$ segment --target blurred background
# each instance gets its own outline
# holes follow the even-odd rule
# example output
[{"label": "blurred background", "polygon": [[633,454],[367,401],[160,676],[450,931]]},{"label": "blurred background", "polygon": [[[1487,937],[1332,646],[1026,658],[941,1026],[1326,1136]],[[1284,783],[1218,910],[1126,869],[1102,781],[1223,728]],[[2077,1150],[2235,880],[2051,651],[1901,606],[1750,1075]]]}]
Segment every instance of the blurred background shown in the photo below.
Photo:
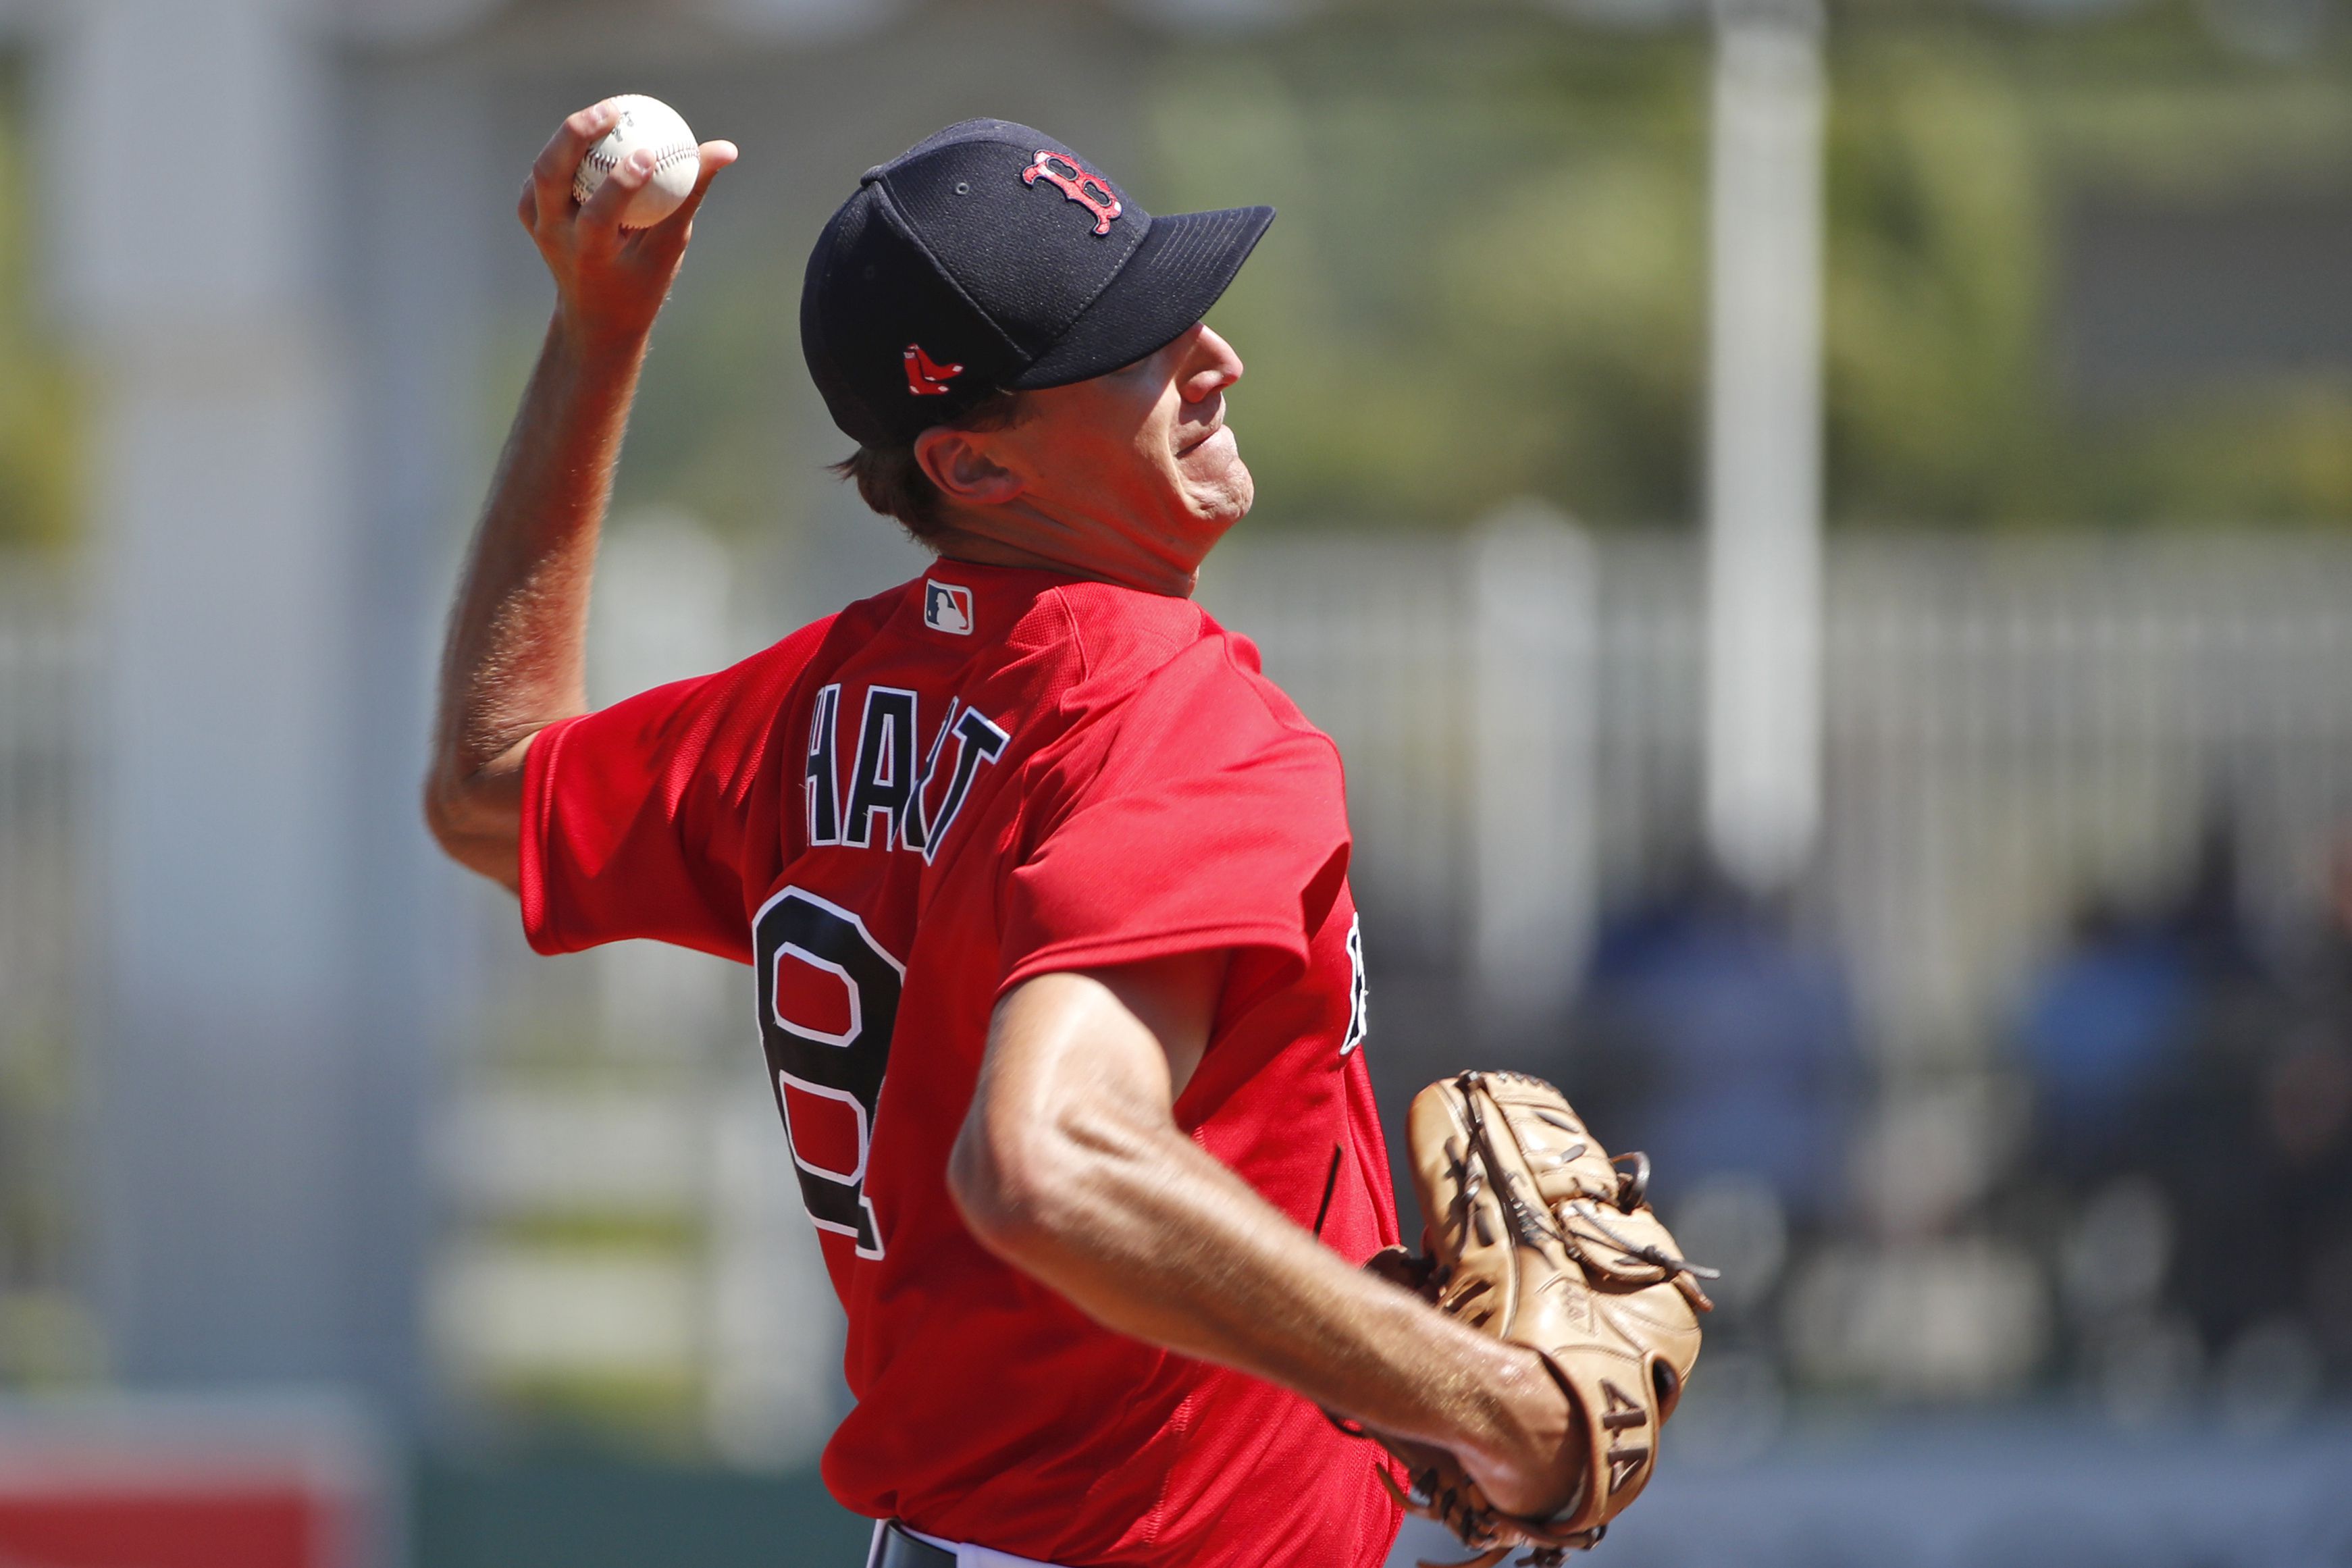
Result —
[{"label": "blurred background", "polygon": [[1665,1216],[1722,1278],[1708,1346],[1654,1491],[1600,1550],[1630,1563],[2352,1563],[2352,6],[2330,0],[0,0],[0,1562],[22,1568],[851,1563],[864,1542],[812,1468],[845,1403],[837,1319],[761,1078],[740,973],[668,950],[531,958],[507,899],[437,860],[415,810],[439,617],[551,299],[512,199],[558,118],[611,91],[650,91],[745,153],[714,194],[656,343],[629,443],[592,630],[598,700],[732,660],[922,560],[821,468],[844,454],[799,361],[795,305],[807,247],[859,172],[945,122],[986,112],[1049,128],[1160,211],[1268,200],[1283,216],[1213,320],[1250,364],[1231,405],[1260,498],[1202,588],[1346,753],[1373,1002],[1370,1058],[1391,1118],[1431,1076],[1499,1062],[1559,1078],[1613,1146],[1649,1150]]}]

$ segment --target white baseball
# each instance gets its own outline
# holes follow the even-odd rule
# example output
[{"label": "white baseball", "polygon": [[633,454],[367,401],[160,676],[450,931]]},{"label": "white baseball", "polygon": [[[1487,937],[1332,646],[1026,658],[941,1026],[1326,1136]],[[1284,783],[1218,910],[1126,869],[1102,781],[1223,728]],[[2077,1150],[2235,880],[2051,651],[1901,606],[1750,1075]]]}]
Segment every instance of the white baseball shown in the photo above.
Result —
[{"label": "white baseball", "polygon": [[651,151],[656,161],[652,175],[633,195],[621,218],[623,228],[640,229],[657,224],[676,211],[692,191],[699,172],[698,145],[687,122],[670,106],[646,95],[626,94],[610,100],[620,113],[615,124],[584,155],[574,176],[573,197],[584,205],[614,168],[640,147]]}]

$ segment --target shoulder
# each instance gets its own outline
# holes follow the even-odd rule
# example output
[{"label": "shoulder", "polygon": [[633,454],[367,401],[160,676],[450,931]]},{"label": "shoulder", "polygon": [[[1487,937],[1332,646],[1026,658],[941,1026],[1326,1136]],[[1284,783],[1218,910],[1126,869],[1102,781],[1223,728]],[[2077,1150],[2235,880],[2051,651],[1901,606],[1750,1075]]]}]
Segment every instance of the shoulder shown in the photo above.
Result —
[{"label": "shoulder", "polygon": [[1127,678],[1110,713],[1117,731],[1112,754],[1151,759],[1150,766],[1164,768],[1178,761],[1192,769],[1217,769],[1279,759],[1287,765],[1339,782],[1340,764],[1336,746],[1262,668],[1258,649],[1249,638],[1227,629],[1189,601],[1167,601],[1184,612],[1161,611],[1126,651]]},{"label": "shoulder", "polygon": [[719,710],[729,728],[755,726],[764,721],[787,701],[796,683],[814,663],[819,662],[847,611],[813,621],[722,670],[679,686],[693,689],[698,700],[687,705],[686,711]]},{"label": "shoulder", "polygon": [[1108,695],[1130,690],[1200,641],[1212,622],[1193,602],[1099,582],[1075,580],[1063,582],[1040,598],[1022,629],[1041,639],[1053,638],[1077,657],[1086,678]]},{"label": "shoulder", "polygon": [[1277,683],[1264,672],[1259,648],[1252,639],[1222,626],[1203,612],[1197,612],[1201,627],[1193,641],[1164,662],[1144,684],[1143,695],[1152,703],[1198,711],[1214,711],[1264,737],[1283,736],[1336,752],[1336,748]]},{"label": "shoulder", "polygon": [[1191,691],[1218,693],[1246,705],[1261,706],[1283,724],[1313,730],[1296,705],[1263,671],[1258,651],[1252,640],[1223,626],[1193,601],[1092,582],[1070,582],[1041,598],[1027,627],[1035,635],[1066,639],[1083,658],[1087,678],[1119,694]]}]

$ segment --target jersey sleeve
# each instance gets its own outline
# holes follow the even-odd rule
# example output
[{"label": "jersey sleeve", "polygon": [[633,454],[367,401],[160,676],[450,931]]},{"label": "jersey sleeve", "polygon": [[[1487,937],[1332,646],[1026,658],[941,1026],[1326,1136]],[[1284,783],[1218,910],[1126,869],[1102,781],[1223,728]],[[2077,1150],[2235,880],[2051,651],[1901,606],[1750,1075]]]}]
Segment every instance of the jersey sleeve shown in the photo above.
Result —
[{"label": "jersey sleeve", "polygon": [[532,948],[543,953],[567,952],[632,937],[659,940],[748,963],[750,955],[742,878],[753,788],[772,743],[776,716],[831,623],[828,617],[728,670],[655,689],[539,732],[526,754],[520,869],[522,921]]},{"label": "jersey sleeve", "polygon": [[1003,986],[1054,971],[1112,965],[1216,948],[1272,949],[1287,972],[1307,963],[1309,944],[1344,883],[1349,849],[1340,763],[1334,745],[1213,644],[1166,671],[1130,699],[1097,772],[1070,790],[1033,849],[1011,870],[1003,931]]}]

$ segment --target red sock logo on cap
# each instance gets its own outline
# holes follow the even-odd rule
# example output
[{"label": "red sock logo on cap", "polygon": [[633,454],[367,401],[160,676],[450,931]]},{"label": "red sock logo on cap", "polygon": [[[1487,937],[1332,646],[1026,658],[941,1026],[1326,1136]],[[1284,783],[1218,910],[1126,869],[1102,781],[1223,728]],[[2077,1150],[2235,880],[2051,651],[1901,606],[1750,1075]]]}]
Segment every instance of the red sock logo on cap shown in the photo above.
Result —
[{"label": "red sock logo on cap", "polygon": [[961,363],[942,366],[935,362],[917,344],[910,343],[902,353],[909,393],[917,396],[944,395],[950,391],[948,383],[965,369]]}]

